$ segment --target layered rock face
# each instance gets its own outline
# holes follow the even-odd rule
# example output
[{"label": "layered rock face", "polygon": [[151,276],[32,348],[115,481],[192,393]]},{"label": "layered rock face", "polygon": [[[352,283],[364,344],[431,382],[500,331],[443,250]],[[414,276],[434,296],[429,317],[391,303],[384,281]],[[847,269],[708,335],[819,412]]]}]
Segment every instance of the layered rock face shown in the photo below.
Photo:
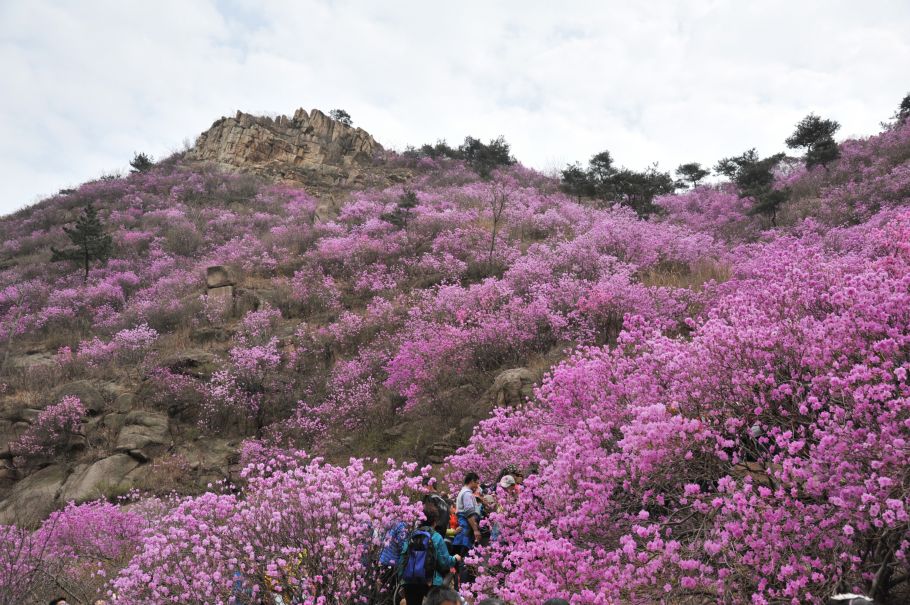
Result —
[{"label": "layered rock face", "polygon": [[195,145],[187,154],[189,160],[211,162],[224,168],[248,170],[274,177],[315,185],[328,186],[357,183],[364,169],[383,148],[368,132],[336,121],[317,109],[309,113],[299,108],[292,117],[259,117],[239,112],[233,117],[224,117],[216,121],[211,128],[199,136]]}]

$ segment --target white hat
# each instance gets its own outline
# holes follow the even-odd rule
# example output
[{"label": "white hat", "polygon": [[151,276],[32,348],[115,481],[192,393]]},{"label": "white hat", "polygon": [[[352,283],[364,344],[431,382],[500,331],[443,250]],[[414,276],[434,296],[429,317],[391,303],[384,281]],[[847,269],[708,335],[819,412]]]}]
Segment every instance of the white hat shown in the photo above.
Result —
[{"label": "white hat", "polygon": [[512,475],[504,475],[499,482],[499,486],[504,489],[507,489],[517,483]]}]

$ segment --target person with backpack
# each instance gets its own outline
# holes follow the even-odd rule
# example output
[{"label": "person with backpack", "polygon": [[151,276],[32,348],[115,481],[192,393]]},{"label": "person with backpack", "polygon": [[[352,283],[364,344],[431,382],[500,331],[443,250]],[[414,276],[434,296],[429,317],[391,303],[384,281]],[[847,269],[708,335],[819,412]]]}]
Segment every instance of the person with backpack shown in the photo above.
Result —
[{"label": "person with backpack", "polygon": [[376,593],[378,602],[383,603],[392,602],[396,591],[396,582],[398,565],[404,545],[407,541],[410,533],[406,522],[398,521],[391,524],[388,528],[383,539],[382,546],[379,556],[375,579],[376,583]]},{"label": "person with backpack", "polygon": [[461,561],[461,556],[449,554],[442,536],[434,529],[439,521],[439,510],[435,505],[424,506],[425,523],[411,532],[403,547],[399,565],[399,573],[403,586],[407,605],[420,605],[432,587],[443,585],[443,574]]}]

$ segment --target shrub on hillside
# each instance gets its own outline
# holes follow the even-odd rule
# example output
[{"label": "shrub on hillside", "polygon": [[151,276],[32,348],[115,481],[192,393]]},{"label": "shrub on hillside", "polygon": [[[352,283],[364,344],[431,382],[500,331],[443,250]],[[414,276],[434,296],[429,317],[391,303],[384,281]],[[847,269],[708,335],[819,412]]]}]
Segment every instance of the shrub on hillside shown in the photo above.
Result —
[{"label": "shrub on hillside", "polygon": [[10,450],[15,456],[27,458],[34,457],[51,456],[65,451],[69,445],[70,438],[81,433],[81,424],[86,414],[86,410],[80,399],[74,396],[66,396],[59,402],[49,406],[40,412],[34,421],[10,446]]}]

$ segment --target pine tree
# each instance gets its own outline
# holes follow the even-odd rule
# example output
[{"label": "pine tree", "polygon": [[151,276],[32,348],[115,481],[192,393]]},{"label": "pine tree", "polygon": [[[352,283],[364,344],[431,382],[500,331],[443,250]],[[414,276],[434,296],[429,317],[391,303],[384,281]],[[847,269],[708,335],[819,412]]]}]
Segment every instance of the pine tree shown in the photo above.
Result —
[{"label": "pine tree", "polygon": [[566,193],[574,196],[580,201],[582,197],[588,197],[593,196],[595,192],[593,184],[587,172],[577,163],[565,166],[567,167],[561,171],[561,189]]},{"label": "pine tree", "polygon": [[150,157],[144,153],[135,153],[133,158],[130,162],[131,172],[135,173],[142,172],[146,172],[154,166],[154,163]]},{"label": "pine tree", "polygon": [[92,262],[105,262],[110,256],[112,248],[112,237],[104,233],[104,229],[92,204],[89,203],[78,218],[74,227],[63,227],[64,231],[74,245],[68,248],[60,249],[52,247],[52,262],[63,261],[77,261],[84,267],[83,284],[87,281],[90,266]]},{"label": "pine tree", "polygon": [[908,93],[902,100],[895,115],[895,117],[900,124],[907,120],[910,116],[910,93]]},{"label": "pine tree", "polygon": [[737,187],[741,198],[752,198],[753,204],[750,210],[750,214],[762,214],[769,218],[772,226],[776,226],[776,216],[780,205],[787,200],[789,193],[786,189],[774,189],[774,178],[773,169],[785,158],[784,154],[776,154],[763,159],[759,157],[755,149],[751,149],[738,156],[723,159],[719,161],[715,169],[718,173],[729,177]]},{"label": "pine tree", "polygon": [[484,144],[481,140],[468,136],[458,150],[462,159],[484,179],[490,179],[493,170],[500,166],[508,166],[516,163],[510,152],[510,146],[503,136],[490,140],[488,144]]},{"label": "pine tree", "polygon": [[824,166],[839,157],[839,151],[836,143],[833,138],[833,134],[840,128],[840,124],[833,120],[822,119],[814,114],[809,114],[798,123],[794,132],[785,142],[789,148],[806,148],[805,166],[810,169],[818,165]]},{"label": "pine tree", "polygon": [[342,109],[334,109],[329,112],[329,116],[333,119],[345,125],[350,126],[352,125],[352,119],[349,113]]},{"label": "pine tree", "polygon": [[394,209],[390,212],[382,214],[380,218],[406,231],[411,218],[411,211],[420,204],[416,194],[410,190],[406,190],[399,198]]},{"label": "pine tree", "polygon": [[688,182],[693,188],[697,186],[701,180],[710,174],[710,171],[702,167],[700,163],[693,162],[680,165],[676,170],[676,174],[680,179],[681,181]]}]

